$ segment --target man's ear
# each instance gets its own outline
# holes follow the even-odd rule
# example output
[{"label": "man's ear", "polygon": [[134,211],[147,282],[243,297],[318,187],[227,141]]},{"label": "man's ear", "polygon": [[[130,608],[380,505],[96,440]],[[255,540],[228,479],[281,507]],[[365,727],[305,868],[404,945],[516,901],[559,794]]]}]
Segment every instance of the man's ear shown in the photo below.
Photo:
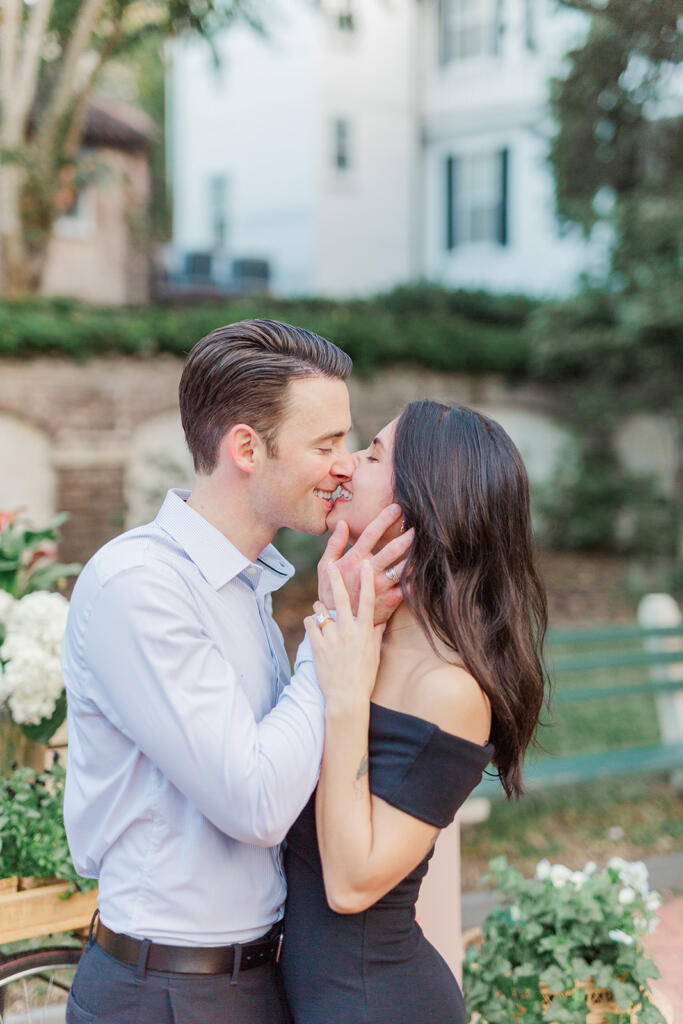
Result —
[{"label": "man's ear", "polygon": [[247,473],[252,473],[258,467],[265,453],[265,445],[257,432],[250,425],[243,423],[239,423],[232,426],[226,433],[222,439],[219,448],[219,460],[228,459],[240,470]]}]

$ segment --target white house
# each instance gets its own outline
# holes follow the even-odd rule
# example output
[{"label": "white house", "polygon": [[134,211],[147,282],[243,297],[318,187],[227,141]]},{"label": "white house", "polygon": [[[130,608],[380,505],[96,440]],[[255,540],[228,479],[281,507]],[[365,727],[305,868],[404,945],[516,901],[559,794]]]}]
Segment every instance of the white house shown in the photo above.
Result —
[{"label": "white house", "polygon": [[456,286],[545,294],[571,292],[581,273],[599,265],[604,248],[560,229],[554,215],[552,179],[546,161],[550,125],[546,103],[550,77],[561,70],[564,52],[585,32],[585,18],[545,0],[326,0],[322,13],[304,0],[278,0],[263,37],[246,27],[236,27],[217,41],[222,63],[217,68],[205,44],[183,39],[169,51],[169,150],[174,206],[173,255],[179,269],[219,281],[266,273],[274,294],[365,295],[422,277]]}]

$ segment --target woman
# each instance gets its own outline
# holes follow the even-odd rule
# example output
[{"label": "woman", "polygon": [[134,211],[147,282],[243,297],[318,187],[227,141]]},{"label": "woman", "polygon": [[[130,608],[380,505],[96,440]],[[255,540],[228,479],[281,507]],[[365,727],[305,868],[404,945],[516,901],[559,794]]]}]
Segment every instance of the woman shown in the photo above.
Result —
[{"label": "woman", "polygon": [[415,921],[414,906],[439,830],[448,825],[492,758],[508,797],[522,792],[522,761],[540,715],[544,688],[539,652],[546,624],[545,594],[533,567],[527,477],[519,453],[499,424],[469,409],[422,400],[411,404],[359,455],[352,479],[328,518],[330,528],[344,518],[353,541],[382,507],[395,499],[402,508],[405,528],[414,527],[415,538],[402,573],[403,602],[384,628],[373,626],[372,573],[366,565],[357,619],[353,618],[340,573],[330,568],[338,621],[329,620],[322,604],[306,623],[326,704],[326,743],[318,790],[289,833],[285,859],[289,889],[283,955],[284,980],[296,1024],[465,1024],[467,1018],[458,984]]}]

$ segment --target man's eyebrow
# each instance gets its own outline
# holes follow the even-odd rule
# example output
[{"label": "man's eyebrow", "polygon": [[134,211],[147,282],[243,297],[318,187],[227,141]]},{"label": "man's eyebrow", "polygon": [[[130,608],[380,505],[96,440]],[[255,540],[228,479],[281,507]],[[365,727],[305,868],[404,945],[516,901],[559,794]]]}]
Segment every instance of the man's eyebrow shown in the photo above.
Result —
[{"label": "man's eyebrow", "polygon": [[312,443],[316,444],[324,440],[329,440],[339,438],[344,438],[349,431],[340,429],[340,430],[328,432],[315,438]]}]

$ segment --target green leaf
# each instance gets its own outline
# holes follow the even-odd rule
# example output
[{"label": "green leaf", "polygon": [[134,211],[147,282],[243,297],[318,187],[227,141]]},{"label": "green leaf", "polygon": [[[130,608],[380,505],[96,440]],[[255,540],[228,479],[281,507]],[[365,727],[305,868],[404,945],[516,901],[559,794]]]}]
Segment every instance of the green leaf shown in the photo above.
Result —
[{"label": "green leaf", "polygon": [[641,1008],[638,1013],[638,1024],[667,1024],[666,1020],[658,1008],[653,1005],[649,1000],[644,1000]]},{"label": "green leaf", "polygon": [[39,590],[50,590],[61,580],[73,576],[78,576],[83,566],[78,563],[63,564],[59,563],[53,563],[36,570],[30,574],[24,588],[25,593],[30,593]]},{"label": "green leaf", "polygon": [[611,985],[614,1000],[620,1010],[627,1011],[634,1003],[638,1001],[639,993],[637,986],[614,979]]},{"label": "green leaf", "polygon": [[56,703],[54,712],[51,716],[34,725],[28,725],[24,724],[20,727],[27,737],[35,742],[47,744],[66,717],[67,707],[66,693],[63,691]]},{"label": "green leaf", "polygon": [[32,528],[26,529],[24,533],[26,543],[33,545],[47,539],[52,540],[57,540],[56,531],[66,522],[70,519],[70,514],[65,511],[61,511],[54,516],[48,522],[41,527],[36,529]]},{"label": "green leaf", "polygon": [[576,980],[581,981],[585,981],[591,977],[592,971],[591,967],[585,959],[581,957],[573,957],[571,960],[571,966],[572,972]]},{"label": "green leaf", "polygon": [[568,985],[566,974],[557,966],[554,965],[549,967],[540,974],[540,981],[547,985],[552,993],[562,993],[567,989]]}]

